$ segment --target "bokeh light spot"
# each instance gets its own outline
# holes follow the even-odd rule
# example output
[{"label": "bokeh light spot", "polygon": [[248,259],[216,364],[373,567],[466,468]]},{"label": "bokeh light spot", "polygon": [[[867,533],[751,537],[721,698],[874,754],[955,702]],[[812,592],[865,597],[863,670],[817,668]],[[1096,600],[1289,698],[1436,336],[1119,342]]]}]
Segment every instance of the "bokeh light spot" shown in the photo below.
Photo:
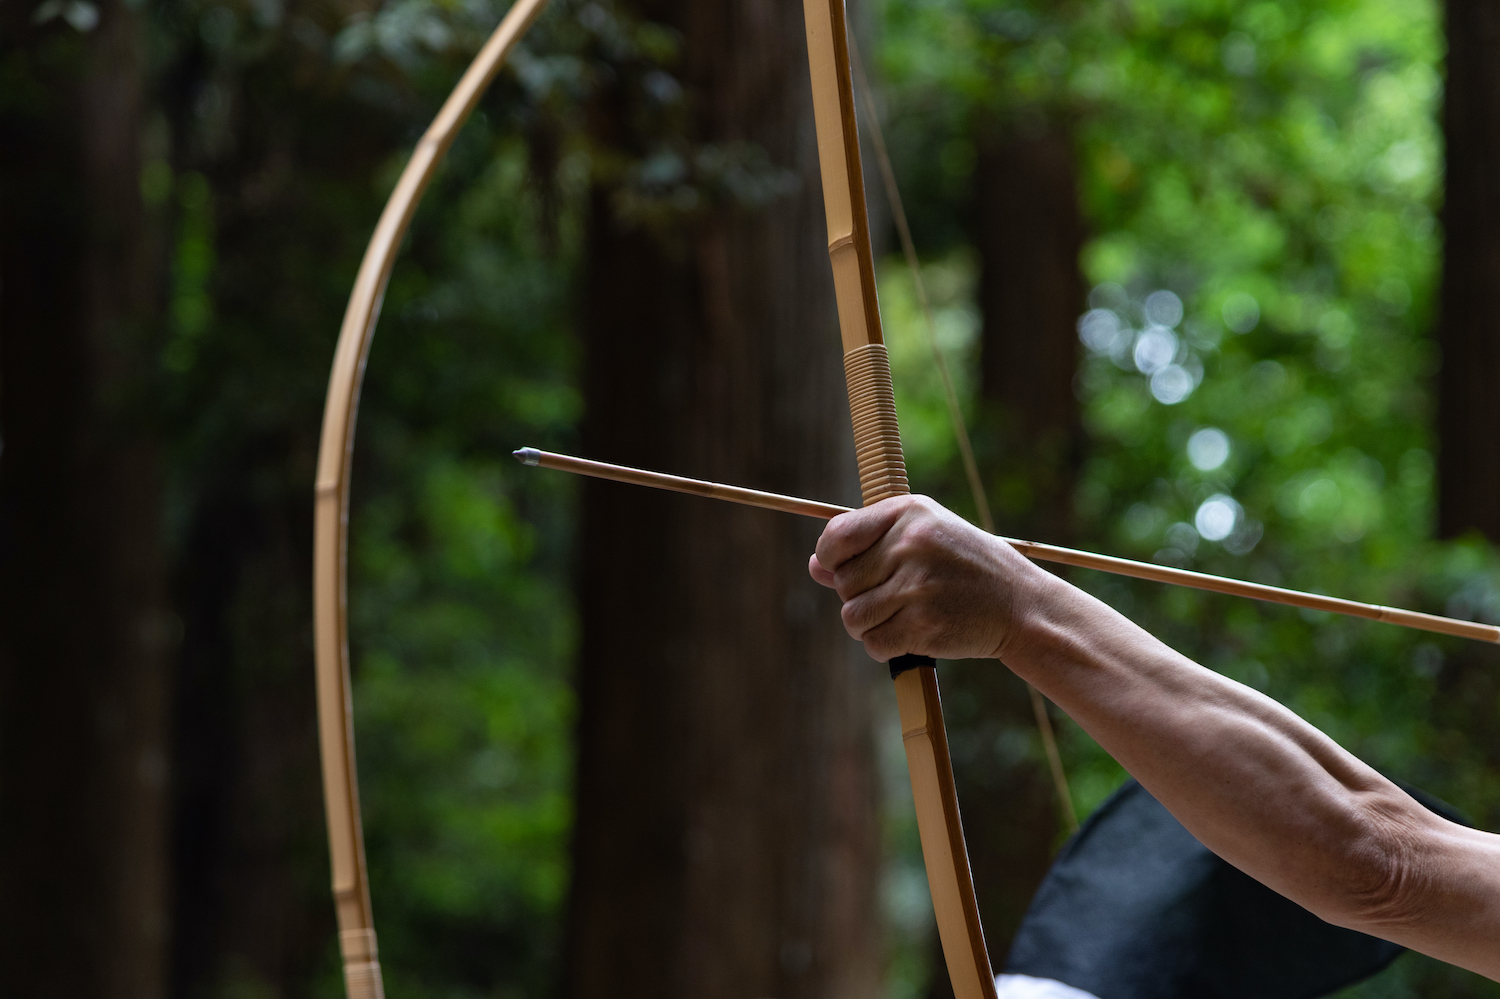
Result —
[{"label": "bokeh light spot", "polygon": [[1241,516],[1241,506],[1231,497],[1224,494],[1216,494],[1203,502],[1199,507],[1194,518],[1194,526],[1203,538],[1212,541],[1221,541],[1230,536]]},{"label": "bokeh light spot", "polygon": [[1169,364],[1152,375],[1150,384],[1152,395],[1160,402],[1166,405],[1174,405],[1183,401],[1191,394],[1195,387],[1194,376],[1184,368],[1176,364]]},{"label": "bokeh light spot", "polygon": [[1181,299],[1172,291],[1163,289],[1152,293],[1145,299],[1144,308],[1146,317],[1149,322],[1171,328],[1176,327],[1183,317],[1184,311]]},{"label": "bokeh light spot", "polygon": [[1119,318],[1113,311],[1103,308],[1095,308],[1080,317],[1077,327],[1081,341],[1093,352],[1099,354],[1111,354],[1116,348],[1121,338],[1122,328]]},{"label": "bokeh light spot", "polygon": [[1146,375],[1151,375],[1171,364],[1177,352],[1178,346],[1178,338],[1171,330],[1163,326],[1153,325],[1144,330],[1136,340],[1132,356],[1137,369]]},{"label": "bokeh light spot", "polygon": [[1200,471],[1211,471],[1220,467],[1227,461],[1231,452],[1231,443],[1229,437],[1222,430],[1212,427],[1205,427],[1195,432],[1188,440],[1187,451],[1190,462]]}]

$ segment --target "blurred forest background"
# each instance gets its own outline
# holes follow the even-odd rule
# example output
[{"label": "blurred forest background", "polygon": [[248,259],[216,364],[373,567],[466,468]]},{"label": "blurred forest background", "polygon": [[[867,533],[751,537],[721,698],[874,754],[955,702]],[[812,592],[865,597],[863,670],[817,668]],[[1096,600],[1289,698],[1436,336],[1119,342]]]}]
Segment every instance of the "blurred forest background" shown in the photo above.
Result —
[{"label": "blurred forest background", "polygon": [[[946,995],[887,683],[839,628],[835,604],[804,576],[817,525],[521,469],[507,453],[523,443],[849,503],[856,496],[812,136],[801,5],[789,0],[554,0],[463,132],[418,214],[390,284],[367,375],[356,453],[349,574],[360,773],[381,952],[392,997],[921,997]],[[10,0],[0,10],[0,985],[4,995],[254,999],[340,995],[314,728],[310,600],[313,461],[334,336],[365,242],[412,145],[503,10],[503,0]],[[863,0],[850,7],[904,196],[929,293],[1003,533],[1374,601],[1500,622],[1500,188],[1500,9],[1472,0]],[[1285,702],[1365,759],[1500,829],[1500,655],[1468,643],[1076,572],[1069,576],[1192,656]],[[1124,776],[1078,728],[1056,715],[1072,800],[1059,809],[1023,686],[991,663],[952,663],[943,672],[953,750],[989,944],[996,965],[1074,810],[1085,816]],[[918,303],[870,157],[866,182],[883,244],[881,294],[914,486],[974,517]],[[1411,954],[1347,997],[1500,996],[1500,986]]]}]

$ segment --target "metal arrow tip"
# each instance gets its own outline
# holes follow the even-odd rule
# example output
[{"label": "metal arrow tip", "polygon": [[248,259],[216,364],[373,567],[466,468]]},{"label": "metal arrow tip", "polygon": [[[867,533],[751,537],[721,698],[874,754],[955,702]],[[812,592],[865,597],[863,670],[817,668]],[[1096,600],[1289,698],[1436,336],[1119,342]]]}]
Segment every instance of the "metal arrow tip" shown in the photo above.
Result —
[{"label": "metal arrow tip", "polygon": [[523,447],[513,451],[513,455],[521,464],[529,466],[536,466],[540,464],[541,452],[537,449],[529,447]]}]

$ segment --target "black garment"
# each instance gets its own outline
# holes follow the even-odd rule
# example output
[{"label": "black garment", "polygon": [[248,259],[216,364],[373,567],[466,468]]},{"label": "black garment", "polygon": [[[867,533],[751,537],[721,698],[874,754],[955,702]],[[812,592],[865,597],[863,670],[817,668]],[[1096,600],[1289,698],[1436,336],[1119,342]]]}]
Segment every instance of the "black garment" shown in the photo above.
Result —
[{"label": "black garment", "polygon": [[[1381,971],[1404,950],[1398,945],[1329,924],[1238,870],[1209,851],[1133,779],[1108,799],[1067,843],[1036,894],[1013,944],[1005,971],[1059,981],[1104,999],[1315,999]],[[1402,787],[1424,806],[1451,820],[1468,824],[1452,807],[1406,785]]]}]

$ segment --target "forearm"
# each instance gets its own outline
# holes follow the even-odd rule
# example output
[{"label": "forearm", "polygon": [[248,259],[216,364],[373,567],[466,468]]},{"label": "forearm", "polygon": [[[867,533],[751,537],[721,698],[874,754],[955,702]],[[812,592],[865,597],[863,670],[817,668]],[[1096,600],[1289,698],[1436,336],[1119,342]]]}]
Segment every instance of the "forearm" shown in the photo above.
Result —
[{"label": "forearm", "polygon": [[[1000,654],[1004,662],[1067,712],[1209,847],[1274,888],[1327,878],[1328,860],[1320,847],[1346,843],[1359,832],[1351,804],[1358,794],[1375,791],[1385,781],[1271,699],[1189,661],[1095,599],[1049,575],[1038,584],[1043,591],[1029,602]],[[1298,851],[1278,850],[1275,843],[1297,841]]]},{"label": "forearm", "polygon": [[907,495],[831,520],[808,567],[816,580],[839,591],[845,628],[881,661],[910,651],[945,658],[997,657],[1061,706],[1208,847],[1243,871],[1331,922],[1364,930],[1500,980],[1500,836],[1463,828],[1434,815],[1321,733],[1269,698],[1191,662],[1106,606],[1026,560],[1002,540],[979,531],[926,498]]},{"label": "forearm", "polygon": [[1332,922],[1366,930],[1492,976],[1497,970],[1482,939],[1476,938],[1473,925],[1496,921],[1495,877],[1484,870],[1483,851],[1493,857],[1495,837],[1460,829],[1428,813],[1391,783],[1278,703],[1182,657],[1100,602],[1040,570],[1021,587],[1026,597],[1014,611],[1013,629],[998,651],[1005,663],[1061,706],[1208,847],[1245,872]]}]

